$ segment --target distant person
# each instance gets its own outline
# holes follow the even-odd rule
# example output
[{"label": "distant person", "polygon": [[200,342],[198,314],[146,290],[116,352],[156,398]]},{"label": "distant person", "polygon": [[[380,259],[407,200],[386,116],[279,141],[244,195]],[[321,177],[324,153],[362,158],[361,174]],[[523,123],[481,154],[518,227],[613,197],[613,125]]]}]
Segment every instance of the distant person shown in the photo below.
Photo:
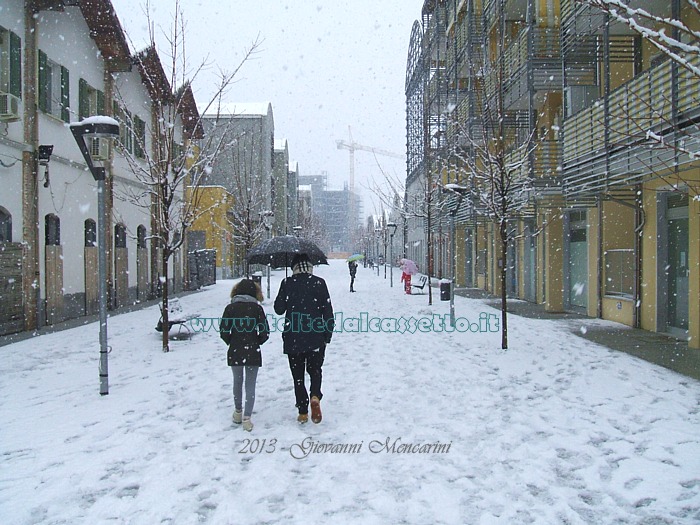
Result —
[{"label": "distant person", "polygon": [[358,265],[356,261],[349,261],[348,264],[351,281],[350,279],[350,292],[355,292],[354,287],[354,281],[356,276]]},{"label": "distant person", "polygon": [[324,362],[326,345],[331,342],[334,326],[334,313],[326,282],[321,278],[313,275],[313,266],[306,255],[298,255],[292,262],[293,275],[283,280],[274,303],[274,310],[278,315],[285,314],[285,323],[282,337],[284,352],[287,356],[294,384],[294,389],[298,414],[297,421],[302,424],[308,422],[309,396],[305,384],[305,371],[310,375],[311,418],[314,423],[320,423],[322,419],[320,403],[321,398],[322,368]]},{"label": "distant person", "polygon": [[[232,419],[235,424],[242,424],[243,430],[250,431],[254,428],[251,417],[255,401],[255,390],[258,371],[262,364],[261,346],[269,339],[269,328],[263,308],[259,303],[263,301],[263,294],[257,283],[248,279],[242,279],[231,290],[231,302],[226,307],[222,316],[220,331],[220,336],[228,346],[227,361],[233,372],[233,382],[234,410]],[[242,391],[245,382],[245,409],[243,406]]]},{"label": "distant person", "polygon": [[406,263],[405,263],[403,258],[401,261],[401,267],[402,271],[401,280],[404,284],[405,294],[411,294],[411,274],[407,273]]}]

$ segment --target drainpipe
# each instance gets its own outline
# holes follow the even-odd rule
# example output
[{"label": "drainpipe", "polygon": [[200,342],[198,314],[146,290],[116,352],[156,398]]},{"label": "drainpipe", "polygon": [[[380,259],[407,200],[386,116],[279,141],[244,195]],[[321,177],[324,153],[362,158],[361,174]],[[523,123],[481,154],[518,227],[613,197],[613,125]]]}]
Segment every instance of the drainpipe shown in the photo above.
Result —
[{"label": "drainpipe", "polygon": [[603,308],[603,273],[604,263],[603,240],[603,200],[599,194],[597,198],[598,220],[597,228],[598,232],[598,246],[597,269],[597,291],[596,295],[597,299],[597,305],[596,318],[602,318],[603,316],[602,312]]},{"label": "drainpipe", "polygon": [[635,253],[634,284],[634,292],[633,325],[636,329],[641,327],[641,290],[642,256],[641,252],[643,240],[642,231],[645,225],[646,220],[644,210],[642,206],[642,185],[636,185],[635,208],[635,217],[636,227],[634,231],[635,237],[634,249]]}]

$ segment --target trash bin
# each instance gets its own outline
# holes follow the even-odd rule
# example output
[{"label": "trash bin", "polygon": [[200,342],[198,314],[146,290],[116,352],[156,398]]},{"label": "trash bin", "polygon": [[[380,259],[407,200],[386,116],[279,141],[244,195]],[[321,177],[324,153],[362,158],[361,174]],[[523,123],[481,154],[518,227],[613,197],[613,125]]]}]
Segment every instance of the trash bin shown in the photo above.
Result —
[{"label": "trash bin", "polygon": [[440,297],[441,301],[450,301],[451,295],[451,281],[447,280],[440,280]]},{"label": "trash bin", "polygon": [[253,281],[259,285],[261,285],[262,281],[262,273],[260,272],[254,272],[251,277]]}]

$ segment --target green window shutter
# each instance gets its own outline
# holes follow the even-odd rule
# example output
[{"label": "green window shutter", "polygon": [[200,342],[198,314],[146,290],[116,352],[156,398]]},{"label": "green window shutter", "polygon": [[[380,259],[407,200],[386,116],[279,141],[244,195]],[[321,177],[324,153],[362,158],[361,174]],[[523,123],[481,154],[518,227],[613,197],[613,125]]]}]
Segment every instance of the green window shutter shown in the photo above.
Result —
[{"label": "green window shutter", "polygon": [[70,106],[70,94],[69,71],[66,67],[61,66],[61,119],[65,122],[70,122],[70,114],[69,110]]},{"label": "green window shutter", "polygon": [[145,122],[136,115],[133,120],[134,124],[134,153],[136,157],[141,158],[145,157],[144,145],[145,147]]},{"label": "green window shutter", "polygon": [[125,110],[125,126],[124,124],[126,142],[125,147],[130,154],[134,152],[133,142],[134,144],[133,135],[133,123],[132,118],[130,112]]},{"label": "green window shutter", "polygon": [[116,100],[112,100],[112,116],[119,122],[120,126],[120,133],[118,139],[119,144],[123,147],[125,142],[124,138],[123,127],[123,116]]},{"label": "green window shutter", "polygon": [[21,40],[19,36],[11,32],[10,33],[10,69],[9,90],[11,94],[21,98],[21,86],[22,82],[21,69],[22,60],[21,49]]},{"label": "green window shutter", "polygon": [[79,81],[79,120],[83,120],[85,118],[89,116],[89,101],[88,84],[82,77]]},{"label": "green window shutter", "polygon": [[45,112],[49,109],[48,100],[49,95],[50,97],[48,78],[47,56],[43,51],[39,50],[38,53],[38,105],[40,110]]},{"label": "green window shutter", "polygon": [[96,91],[96,115],[104,115],[105,113],[105,100],[104,93],[100,90]]}]

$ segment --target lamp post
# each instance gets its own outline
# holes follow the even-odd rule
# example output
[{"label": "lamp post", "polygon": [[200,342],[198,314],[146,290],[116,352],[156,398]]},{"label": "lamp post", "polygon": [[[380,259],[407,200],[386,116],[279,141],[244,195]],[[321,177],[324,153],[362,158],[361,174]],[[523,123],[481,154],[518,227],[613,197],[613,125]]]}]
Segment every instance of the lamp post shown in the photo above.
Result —
[{"label": "lamp post", "polygon": [[91,173],[98,186],[98,274],[100,358],[99,363],[100,394],[105,395],[109,394],[108,371],[107,319],[106,288],[107,251],[106,242],[106,207],[105,168],[94,164],[90,152],[95,148],[87,146],[86,139],[90,139],[90,145],[93,146],[93,140],[108,140],[119,136],[119,123],[111,117],[94,116],[77,123],[70,124],[71,131]]},{"label": "lamp post", "polygon": [[[271,238],[271,229],[274,222],[274,212],[269,210],[260,212],[262,222],[266,230],[266,238],[269,239]],[[271,296],[270,286],[271,268],[269,263],[267,266],[267,298],[269,299]]]},{"label": "lamp post", "polygon": [[384,261],[384,277],[386,281],[387,275],[387,228],[386,223],[383,228],[382,235],[383,235],[384,251],[383,255]]},{"label": "lamp post", "polygon": [[376,248],[376,258],[377,274],[379,278],[380,273],[380,269],[379,258],[381,252],[380,251],[380,243],[379,245],[380,234],[382,230],[381,228],[375,228]]},{"label": "lamp post", "polygon": [[390,250],[390,287],[393,287],[393,239],[397,228],[397,224],[392,222],[387,223],[387,227],[389,231],[390,237],[390,242],[389,246]]},{"label": "lamp post", "polygon": [[450,285],[450,319],[451,325],[454,329],[456,322],[454,300],[454,295],[456,271],[456,235],[455,217],[460,207],[463,198],[468,189],[462,186],[455,184],[448,184],[443,188],[443,192],[457,195],[457,202],[453,210],[450,211],[451,219],[451,235],[452,269],[452,277]]}]

